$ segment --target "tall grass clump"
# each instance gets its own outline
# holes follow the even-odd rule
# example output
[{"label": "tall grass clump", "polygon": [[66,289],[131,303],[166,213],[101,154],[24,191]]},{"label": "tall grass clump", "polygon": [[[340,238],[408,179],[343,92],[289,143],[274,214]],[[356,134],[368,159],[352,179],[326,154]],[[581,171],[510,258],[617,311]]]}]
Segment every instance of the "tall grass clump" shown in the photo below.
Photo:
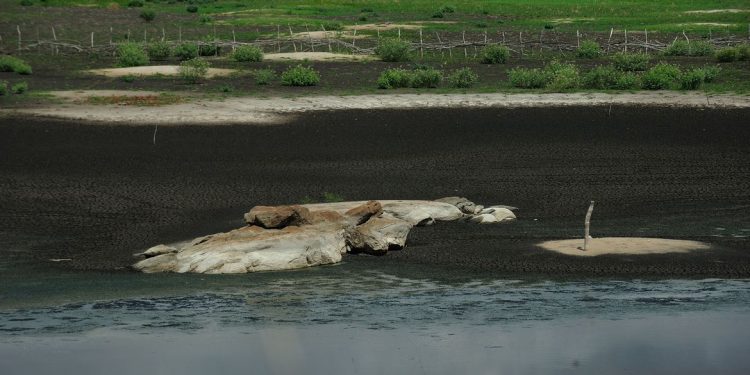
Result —
[{"label": "tall grass clump", "polygon": [[21,59],[11,56],[5,55],[7,56],[0,56],[0,72],[14,72],[18,74],[24,75],[28,75],[32,73],[31,66]]},{"label": "tall grass clump", "polygon": [[316,86],[320,81],[319,73],[312,68],[300,65],[291,67],[282,73],[281,78],[282,84],[286,86]]},{"label": "tall grass clump", "polygon": [[262,61],[264,56],[262,51],[259,47],[255,46],[240,46],[233,52],[232,57],[235,61],[242,62],[258,62]]},{"label": "tall grass clump", "polygon": [[485,47],[482,51],[481,59],[482,63],[487,64],[503,64],[507,62],[510,56],[510,50],[506,46],[498,45],[490,45]]},{"label": "tall grass clump", "polygon": [[618,76],[614,85],[612,88],[619,90],[629,90],[639,88],[641,84],[640,77],[636,74],[632,72],[620,72],[622,73]]},{"label": "tall grass clump", "polygon": [[408,70],[400,68],[394,68],[390,69],[387,69],[381,73],[377,81],[378,88],[383,89],[390,89],[411,87],[413,76],[412,72]]},{"label": "tall grass clump", "polygon": [[750,60],[750,45],[748,44],[743,44],[736,47],[737,50],[738,60],[742,61],[746,61]]},{"label": "tall grass clump", "polygon": [[669,89],[675,87],[682,74],[680,68],[675,65],[662,62],[656,65],[643,74],[642,79],[642,88],[650,90],[656,90]]},{"label": "tall grass clump", "polygon": [[220,46],[216,44],[215,39],[210,36],[206,36],[203,43],[198,46],[198,52],[199,56],[214,56],[220,54]]},{"label": "tall grass clump", "polygon": [[140,13],[140,18],[147,22],[150,22],[154,20],[156,16],[156,13],[152,10],[144,10],[144,11]]},{"label": "tall grass clump", "polygon": [[11,87],[11,91],[15,94],[24,94],[27,90],[28,92],[28,84],[25,82],[22,82],[15,84]]},{"label": "tall grass clump", "polygon": [[706,74],[703,69],[697,68],[683,73],[679,78],[680,88],[684,90],[695,90],[701,87],[701,85],[705,82],[706,78]]},{"label": "tall grass clump", "polygon": [[252,74],[254,78],[257,85],[267,85],[275,79],[276,75],[275,71],[271,69],[257,69]]},{"label": "tall grass clump", "polygon": [[130,67],[147,65],[149,62],[149,58],[142,45],[131,42],[118,45],[116,53],[117,57],[117,65],[121,67]]},{"label": "tall grass clump", "polygon": [[428,68],[421,68],[413,70],[413,78],[411,84],[413,88],[435,88],[439,86],[443,79],[443,75],[441,71],[432,68],[426,67]]},{"label": "tall grass clump", "polygon": [[509,80],[514,87],[531,89],[538,88],[545,88],[550,79],[548,73],[544,70],[536,68],[531,69],[527,68],[515,68],[508,71]]},{"label": "tall grass clump", "polygon": [[643,53],[616,53],[610,58],[615,68],[622,71],[643,71],[647,69],[651,58],[649,54]]},{"label": "tall grass clump", "polygon": [[173,51],[174,56],[178,57],[182,61],[190,60],[195,58],[199,56],[199,50],[197,45],[193,43],[183,43],[176,46]]},{"label": "tall grass clump", "polygon": [[733,47],[726,47],[728,48],[723,48],[717,51],[715,55],[717,62],[732,62],[738,60],[740,56],[738,49]]},{"label": "tall grass clump", "polygon": [[714,52],[714,48],[710,43],[703,41],[688,42],[679,40],[681,41],[675,41],[665,49],[664,54],[668,56],[711,56]]},{"label": "tall grass clump", "polygon": [[377,46],[375,49],[375,53],[384,61],[389,62],[395,62],[408,61],[411,59],[410,50],[410,44],[399,39],[389,38],[380,39]]},{"label": "tall grass clump", "polygon": [[580,84],[580,73],[578,68],[575,64],[561,63],[553,60],[544,69],[548,72],[549,81],[546,88],[556,91],[565,91],[577,88]]},{"label": "tall grass clump", "polygon": [[179,67],[179,75],[188,83],[194,84],[203,79],[207,76],[210,65],[210,63],[199,57],[197,57],[190,60],[183,61]]},{"label": "tall grass clump", "polygon": [[5,81],[0,81],[0,96],[3,96],[7,94],[8,90],[8,83]]},{"label": "tall grass clump", "polygon": [[478,76],[472,69],[468,67],[464,67],[453,72],[447,78],[448,83],[453,87],[458,88],[468,88],[474,85],[478,80]]},{"label": "tall grass clump", "polygon": [[167,60],[171,56],[172,52],[172,48],[168,43],[161,41],[153,41],[147,45],[146,50],[148,56],[150,60]]},{"label": "tall grass clump", "polygon": [[577,50],[577,56],[580,58],[592,59],[597,58],[601,56],[602,52],[599,44],[595,41],[590,40],[586,40],[581,43]]},{"label": "tall grass clump", "polygon": [[617,79],[624,73],[611,66],[597,66],[583,75],[582,82],[584,87],[598,89],[613,89],[617,84]]}]

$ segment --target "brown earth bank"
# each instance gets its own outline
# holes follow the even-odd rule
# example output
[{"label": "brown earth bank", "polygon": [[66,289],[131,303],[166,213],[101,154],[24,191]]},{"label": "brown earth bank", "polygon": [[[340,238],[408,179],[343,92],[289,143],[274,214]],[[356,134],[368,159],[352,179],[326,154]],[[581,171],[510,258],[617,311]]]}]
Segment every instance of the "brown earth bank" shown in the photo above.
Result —
[{"label": "brown earth bank", "polygon": [[[373,268],[424,265],[507,274],[749,277],[750,273],[750,243],[744,235],[750,227],[750,162],[748,109],[699,109],[617,106],[574,106],[559,108],[517,108],[386,110],[355,110],[309,113],[281,126],[199,126],[159,127],[157,143],[153,144],[153,127],[87,126],[71,122],[17,118],[0,118],[0,211],[1,255],[7,259],[47,264],[51,258],[73,259],[53,264],[66,268],[96,270],[126,269],[133,261],[132,253],[158,243],[167,243],[242,226],[242,214],[253,206],[292,203],[330,191],[349,200],[388,199],[431,199],[452,195],[465,196],[481,204],[506,204],[520,207],[517,223],[497,226],[452,223],[414,229],[405,249],[381,257],[347,256],[345,262],[364,262]],[[598,201],[591,226],[594,237],[638,236],[697,240],[710,243],[713,248],[684,254],[610,255],[583,258],[548,252],[534,245],[542,241],[580,236],[584,213],[591,199]]]}]

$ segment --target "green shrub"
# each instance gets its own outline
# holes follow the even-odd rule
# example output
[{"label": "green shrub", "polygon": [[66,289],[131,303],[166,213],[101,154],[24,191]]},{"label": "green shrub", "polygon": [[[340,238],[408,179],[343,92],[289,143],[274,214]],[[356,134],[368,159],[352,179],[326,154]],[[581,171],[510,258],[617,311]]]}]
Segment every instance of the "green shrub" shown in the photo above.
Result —
[{"label": "green shrub", "polygon": [[542,88],[546,86],[550,79],[547,72],[543,70],[535,68],[536,69],[520,68],[514,68],[509,71],[509,80],[514,87],[523,88]]},{"label": "green shrub", "polygon": [[149,58],[142,45],[136,43],[128,42],[129,43],[124,43],[117,46],[117,62],[118,66],[123,67],[143,66],[149,64]]},{"label": "green shrub", "polygon": [[189,5],[186,7],[186,11],[190,13],[196,13],[198,10],[198,6],[194,5]]},{"label": "green shrub", "polygon": [[263,51],[259,47],[250,45],[251,46],[243,46],[237,47],[235,51],[233,52],[232,57],[235,61],[242,62],[259,62],[263,60]]},{"label": "green shrub", "polygon": [[169,58],[172,53],[172,49],[168,43],[161,41],[153,41],[146,46],[146,51],[150,60],[165,60]]},{"label": "green shrub", "polygon": [[130,7],[143,7],[144,5],[143,1],[137,0],[132,0],[128,2],[127,6]]},{"label": "green shrub", "polygon": [[136,76],[131,74],[129,74],[121,77],[120,80],[127,83],[131,83],[135,81],[136,80]]},{"label": "green shrub", "polygon": [[695,90],[699,88],[705,81],[705,70],[698,68],[684,73],[680,76],[679,80],[680,84],[680,88],[684,90]]},{"label": "green shrub", "polygon": [[202,15],[199,17],[199,21],[202,25],[203,24],[211,23],[213,20],[213,18],[207,15]]},{"label": "green shrub", "polygon": [[432,14],[432,18],[444,18],[444,13],[442,11],[438,10]]},{"label": "green shrub", "polygon": [[11,91],[15,94],[22,94],[28,91],[28,84],[25,82],[21,82],[12,86]]},{"label": "green shrub", "polygon": [[651,58],[649,54],[643,53],[616,53],[610,58],[615,68],[622,71],[642,71],[647,69],[649,63]]},{"label": "green shrub", "polygon": [[224,84],[219,87],[219,91],[223,93],[229,93],[233,91],[234,89],[232,85]]},{"label": "green shrub", "polygon": [[141,18],[147,22],[150,22],[154,20],[156,16],[156,13],[152,10],[145,10],[141,12],[140,17]]},{"label": "green shrub", "polygon": [[327,203],[331,203],[340,202],[344,201],[345,198],[341,195],[329,192],[324,192],[322,195],[322,200]]},{"label": "green shrub", "polygon": [[13,72],[24,75],[28,75],[32,73],[31,65],[29,65],[21,59],[11,56],[0,56],[0,72]]},{"label": "green shrub", "polygon": [[600,46],[596,41],[587,40],[582,42],[577,50],[577,56],[580,58],[592,59],[597,58],[601,55],[601,50]]},{"label": "green shrub", "polygon": [[576,88],[580,85],[580,74],[578,68],[573,64],[560,63],[554,60],[545,67],[545,69],[548,73],[549,80],[546,87],[554,91],[564,91]]},{"label": "green shrub", "polygon": [[638,74],[637,76],[635,73],[630,72],[620,72],[620,75],[618,76],[614,85],[612,88],[619,90],[627,90],[639,88],[641,84]]},{"label": "green shrub", "polygon": [[714,81],[721,71],[721,68],[717,66],[706,66],[700,69],[704,70],[703,71],[705,76],[705,82],[709,83]]},{"label": "green shrub", "polygon": [[6,95],[8,91],[8,83],[5,81],[0,81],[0,96]]},{"label": "green shrub", "polygon": [[485,47],[482,51],[481,59],[482,63],[487,64],[503,64],[507,62],[510,56],[510,50],[506,46],[498,45],[490,45]]},{"label": "green shrub", "polygon": [[435,88],[439,86],[443,79],[443,75],[442,72],[433,68],[424,68],[420,69],[417,69],[412,72],[413,78],[411,84],[413,88]]},{"label": "green shrub", "polygon": [[377,80],[378,88],[383,89],[389,89],[411,87],[413,76],[412,72],[401,68],[394,68],[392,69],[388,69],[382,72]]},{"label": "green shrub", "polygon": [[446,13],[454,13],[455,11],[455,7],[451,5],[444,5],[440,10],[441,12]]},{"label": "green shrub", "polygon": [[722,62],[730,62],[738,60],[740,55],[738,49],[731,47],[723,48],[717,51],[715,55],[717,61]]},{"label": "green shrub", "polygon": [[191,83],[196,83],[207,76],[208,70],[210,66],[210,63],[199,57],[196,58],[189,60],[184,61],[180,64],[179,69],[179,74],[186,82]]},{"label": "green shrub", "polygon": [[601,89],[612,89],[616,87],[618,79],[623,73],[611,66],[597,66],[585,74],[582,79],[583,85],[588,88]]},{"label": "green shrub", "polygon": [[677,40],[672,43],[665,49],[664,54],[668,56],[688,56],[690,53],[690,46],[689,42],[681,40]]},{"label": "green shrub", "polygon": [[690,43],[690,53],[689,51],[690,56],[710,56],[714,54],[715,50],[713,46],[709,42],[703,41],[696,41]]},{"label": "green shrub", "polygon": [[642,78],[642,88],[650,90],[659,90],[672,88],[681,77],[681,71],[676,65],[665,63],[660,63],[647,71]]},{"label": "green shrub", "polygon": [[455,71],[449,75],[447,79],[449,83],[452,87],[459,88],[468,88],[474,85],[478,80],[478,76],[471,68],[465,67]]},{"label": "green shrub", "polygon": [[270,69],[261,69],[253,71],[253,75],[257,85],[267,85],[273,80],[274,80],[276,75],[274,71]]},{"label": "green shrub", "polygon": [[297,65],[286,70],[282,73],[281,78],[282,84],[286,86],[316,86],[320,81],[319,73],[310,67],[306,67],[301,65]]},{"label": "green shrub", "polygon": [[218,55],[220,51],[220,47],[217,45],[215,39],[210,36],[204,37],[204,43],[200,44],[198,48],[198,52],[199,56],[213,56]]},{"label": "green shrub", "polygon": [[736,47],[738,55],[738,60],[742,61],[746,61],[750,60],[750,45],[746,44],[743,44]]},{"label": "green shrub", "polygon": [[31,6],[33,5],[33,1],[29,0],[21,0],[19,4],[22,6]]},{"label": "green shrub", "polygon": [[175,47],[173,52],[176,57],[183,61],[193,59],[199,56],[198,50],[199,50],[197,45],[192,43],[184,43]]},{"label": "green shrub", "polygon": [[375,48],[375,52],[383,61],[390,62],[408,61],[411,59],[410,52],[410,44],[402,40],[390,38],[385,38],[380,40],[379,41],[377,47]]},{"label": "green shrub", "polygon": [[326,22],[321,25],[325,28],[326,31],[340,31],[344,29],[343,25],[339,22]]}]

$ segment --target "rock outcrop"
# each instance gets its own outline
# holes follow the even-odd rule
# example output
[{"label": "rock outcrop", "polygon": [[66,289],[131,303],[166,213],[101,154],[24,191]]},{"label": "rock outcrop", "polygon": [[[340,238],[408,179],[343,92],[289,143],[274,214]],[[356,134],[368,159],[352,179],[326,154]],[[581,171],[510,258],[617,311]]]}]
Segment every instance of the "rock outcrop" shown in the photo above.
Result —
[{"label": "rock outcrop", "polygon": [[416,200],[391,200],[327,203],[285,206],[255,206],[244,216],[248,226],[227,232],[200,237],[180,245],[159,245],[135,255],[144,258],[132,267],[143,272],[164,272],[221,274],[293,269],[340,262],[346,252],[382,255],[391,250],[405,248],[409,231],[415,226],[429,225],[439,221],[454,221],[463,219],[482,224],[495,223],[515,219],[513,212],[504,206],[492,206],[484,208],[464,198],[450,197],[436,201]]}]

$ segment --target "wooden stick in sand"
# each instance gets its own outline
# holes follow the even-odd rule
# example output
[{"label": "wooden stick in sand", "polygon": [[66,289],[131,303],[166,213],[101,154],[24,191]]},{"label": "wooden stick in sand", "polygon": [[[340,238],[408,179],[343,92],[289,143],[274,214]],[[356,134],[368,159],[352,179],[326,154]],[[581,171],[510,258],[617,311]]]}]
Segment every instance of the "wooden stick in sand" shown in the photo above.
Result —
[{"label": "wooden stick in sand", "polygon": [[584,242],[583,249],[581,250],[585,251],[587,250],[589,243],[590,238],[591,240],[590,231],[590,221],[592,213],[594,208],[594,203],[596,203],[592,200],[589,207],[585,218]]}]

